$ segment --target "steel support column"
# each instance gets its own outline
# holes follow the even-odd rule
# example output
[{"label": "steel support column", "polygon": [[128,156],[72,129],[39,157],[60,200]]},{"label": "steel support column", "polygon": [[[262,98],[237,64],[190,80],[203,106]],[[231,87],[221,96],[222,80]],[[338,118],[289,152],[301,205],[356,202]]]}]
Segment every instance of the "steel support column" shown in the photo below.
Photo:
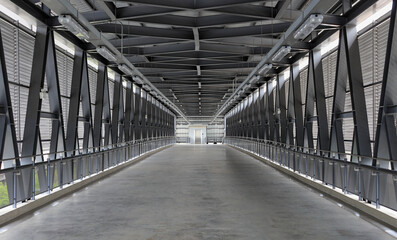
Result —
[{"label": "steel support column", "polygon": [[141,95],[141,90],[138,86],[136,89],[135,96],[135,109],[134,107],[135,113],[134,121],[135,135],[135,140],[141,140],[142,138],[142,119],[141,110],[142,106]]},{"label": "steel support column", "polygon": [[[0,32],[0,161],[0,169],[16,167],[20,165],[19,158],[17,141],[11,101],[6,66],[4,51],[2,41],[1,30]],[[13,200],[14,187],[14,177],[12,172],[6,174],[6,181],[9,200],[10,204]],[[4,159],[10,159],[8,160],[2,160]]]},{"label": "steel support column", "polygon": [[[354,26],[345,26],[340,30],[338,54],[336,74],[333,107],[331,126],[331,133],[330,150],[341,153],[345,153],[343,130],[343,117],[341,117],[344,112],[346,93],[346,79],[348,79],[350,88],[350,93],[352,105],[352,113],[354,124],[353,141],[353,145],[351,150],[352,154],[356,154],[369,157],[362,160],[361,164],[372,165],[370,140],[366,108],[360,57],[356,30]],[[353,157],[352,161],[358,162],[357,157]],[[344,156],[336,156],[339,158],[344,158]]]},{"label": "steel support column", "polygon": [[133,92],[132,91],[132,84],[131,82],[127,82],[126,89],[126,98],[125,111],[124,116],[125,114],[124,129],[125,141],[129,141],[133,140],[131,138],[131,116],[132,96]]},{"label": "steel support column", "polygon": [[96,97],[95,105],[94,122],[94,147],[96,148],[96,152],[102,150],[100,149],[103,143],[102,142],[102,131],[104,103],[105,80],[106,82],[107,80],[107,67],[101,63],[99,63],[98,66],[97,80]]},{"label": "steel support column", "polygon": [[[302,104],[301,91],[300,80],[299,65],[295,64],[290,66],[290,72],[289,89],[288,100],[287,123],[287,136],[286,143],[289,145],[295,145],[295,143],[297,147],[303,147],[303,125]],[[295,128],[295,137],[294,134],[294,126]]]},{"label": "steel support column", "polygon": [[280,136],[280,142],[285,144],[286,143],[287,135],[287,120],[286,113],[287,115],[286,100],[286,80],[283,76],[279,76],[278,79],[278,87],[279,95],[278,93],[279,101],[278,99],[279,103],[278,105],[280,111],[279,116]]},{"label": "steel support column", "polygon": [[119,116],[120,106],[120,93],[122,90],[121,80],[121,76],[117,74],[115,77],[114,85],[113,100],[112,119],[112,141],[113,147],[117,147],[117,145],[119,142],[119,120],[120,114]]},{"label": "steel support column", "polygon": [[[393,0],[393,4],[389,29],[388,41],[382,86],[382,90],[378,115],[377,127],[375,144],[374,157],[393,160],[397,160],[397,136],[395,123],[396,119],[395,115],[397,103],[397,82],[395,79],[397,75],[397,65],[396,67],[397,59],[397,32],[396,15],[397,1]],[[375,163],[382,168],[390,168],[394,170],[397,169],[392,162],[379,160]]]},{"label": "steel support column", "polygon": [[[317,121],[318,128],[317,143],[317,148],[320,150],[328,150],[329,146],[329,139],[325,97],[324,86],[323,73],[321,61],[321,54],[320,50],[311,50],[309,53],[309,59],[308,76],[307,83],[306,100],[306,104],[304,126],[304,146],[312,149],[314,148],[313,135],[313,121]],[[314,103],[316,103],[316,109],[314,109]]]}]

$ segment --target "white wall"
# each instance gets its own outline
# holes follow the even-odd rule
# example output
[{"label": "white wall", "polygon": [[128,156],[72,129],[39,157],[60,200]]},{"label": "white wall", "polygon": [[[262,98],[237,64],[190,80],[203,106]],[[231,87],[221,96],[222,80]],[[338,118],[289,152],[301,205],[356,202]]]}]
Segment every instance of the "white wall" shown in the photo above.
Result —
[{"label": "white wall", "polygon": [[200,125],[192,125],[190,126],[189,127],[189,134],[190,142],[191,144],[195,144],[195,130],[202,130],[202,133],[201,144],[206,144],[207,135],[206,134],[206,126]]}]

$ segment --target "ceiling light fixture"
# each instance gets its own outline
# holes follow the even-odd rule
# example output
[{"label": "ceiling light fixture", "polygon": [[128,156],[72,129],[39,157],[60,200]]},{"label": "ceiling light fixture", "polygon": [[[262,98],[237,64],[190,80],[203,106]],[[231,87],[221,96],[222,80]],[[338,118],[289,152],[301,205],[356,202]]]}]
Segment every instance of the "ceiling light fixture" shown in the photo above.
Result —
[{"label": "ceiling light fixture", "polygon": [[103,46],[98,46],[96,49],[96,50],[98,53],[109,61],[111,61],[115,62],[117,59],[114,53],[110,51],[107,47]]},{"label": "ceiling light fixture", "polygon": [[302,40],[306,38],[309,34],[313,32],[315,28],[317,28],[323,21],[323,15],[319,14],[311,14],[307,20],[301,25],[295,33],[294,36],[294,38],[298,40]]},{"label": "ceiling light fixture", "polygon": [[124,73],[126,75],[132,75],[132,70],[124,64],[119,64],[118,67],[118,69]]},{"label": "ceiling light fixture", "polygon": [[253,84],[259,81],[260,77],[259,75],[256,75],[252,77],[249,82],[251,84]]},{"label": "ceiling light fixture", "polygon": [[133,80],[138,84],[142,85],[143,83],[140,77],[138,76],[133,76]]},{"label": "ceiling light fixture", "polygon": [[151,90],[150,86],[145,84],[146,85],[144,85],[141,87],[147,91],[151,91]]},{"label": "ceiling light fixture", "polygon": [[272,68],[272,64],[266,64],[262,66],[258,72],[259,75],[264,75]]},{"label": "ceiling light fixture", "polygon": [[88,40],[89,38],[88,31],[83,27],[74,19],[69,15],[61,15],[57,17],[60,24],[61,24],[76,36],[81,39]]},{"label": "ceiling light fixture", "polygon": [[251,88],[251,84],[246,84],[243,88],[244,92],[245,91]]},{"label": "ceiling light fixture", "polygon": [[282,46],[275,54],[272,59],[273,62],[280,62],[286,55],[290,53],[291,49],[291,46],[285,45],[287,46]]}]

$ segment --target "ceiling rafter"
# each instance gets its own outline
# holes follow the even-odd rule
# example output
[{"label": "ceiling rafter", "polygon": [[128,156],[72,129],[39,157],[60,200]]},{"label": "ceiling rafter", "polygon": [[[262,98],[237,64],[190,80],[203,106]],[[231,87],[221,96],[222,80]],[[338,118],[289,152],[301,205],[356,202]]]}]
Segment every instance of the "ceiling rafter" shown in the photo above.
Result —
[{"label": "ceiling rafter", "polygon": [[[91,1],[92,11],[83,10],[79,13],[102,34],[100,38],[104,38],[120,52],[166,96],[173,102],[184,107],[184,111],[197,114],[198,108],[194,107],[200,97],[203,104],[202,112],[206,112],[209,116],[218,112],[218,107],[223,105],[225,92],[230,93],[243,82],[257,65],[274,47],[284,36],[293,23],[304,15],[305,8],[311,3],[307,0],[286,1],[282,0],[182,0],[125,0],[116,2],[112,0]],[[268,72],[269,76],[282,71],[322,42],[358,12],[353,12],[341,15],[337,7],[327,12],[323,10],[324,19],[322,24],[316,29],[317,33],[302,41],[290,41],[292,52],[283,60],[272,65],[276,66]],[[47,22],[59,31],[64,31],[62,35],[69,34],[58,23],[56,17],[48,16]],[[85,47],[92,55],[97,56],[94,44],[84,43]],[[368,4],[361,0],[357,5],[364,9]],[[178,97],[178,101],[168,92],[170,88],[174,89],[174,94]],[[269,78],[260,79],[261,83]]]}]

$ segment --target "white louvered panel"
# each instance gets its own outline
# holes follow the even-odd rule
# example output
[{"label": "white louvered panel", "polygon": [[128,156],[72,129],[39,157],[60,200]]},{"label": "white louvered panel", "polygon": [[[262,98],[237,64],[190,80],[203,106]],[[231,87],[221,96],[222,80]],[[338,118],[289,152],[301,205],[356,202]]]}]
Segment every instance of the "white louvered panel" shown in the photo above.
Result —
[{"label": "white louvered panel", "polygon": [[[342,125],[344,141],[345,151],[347,153],[351,153],[352,151],[352,144],[354,129],[354,125],[353,118],[347,118],[343,119],[343,127]],[[350,158],[351,157],[348,157],[348,161]]]},{"label": "white louvered panel", "polygon": [[110,80],[108,81],[109,89],[109,93],[110,105],[110,109],[113,109],[113,102],[114,86],[114,82]]},{"label": "white louvered panel", "polygon": [[47,118],[42,118],[41,117],[39,127],[40,125],[40,131],[42,140],[47,140],[51,139],[51,138],[52,120]]},{"label": "white louvered panel", "polygon": [[329,96],[329,90],[327,84],[329,81],[329,57],[327,56],[328,57],[324,57],[321,62],[322,62],[323,73],[324,87],[325,92],[325,96]]},{"label": "white louvered panel", "polygon": [[288,102],[289,88],[289,80],[288,80],[284,82],[285,86],[285,100],[286,106],[288,109]]},{"label": "white louvered panel", "polygon": [[95,109],[95,105],[93,104],[91,104],[91,114],[92,118],[91,116],[92,125],[94,123],[94,119]]},{"label": "white louvered panel", "polygon": [[375,55],[375,76],[374,82],[378,82],[383,80],[383,76],[385,61],[386,53],[387,49],[388,33],[390,21],[388,20],[378,25],[375,29],[376,42]]},{"label": "white louvered panel", "polygon": [[76,146],[76,148],[81,150],[82,148],[83,150],[83,139],[79,139],[78,142],[78,146]]},{"label": "white louvered panel", "polygon": [[313,148],[315,149],[317,148],[318,132],[318,125],[317,121],[313,121]]},{"label": "white louvered panel", "polygon": [[6,22],[0,19],[0,26],[2,34],[2,40],[5,53],[5,58],[10,90],[11,104],[12,104],[17,140],[22,140],[24,128],[28,95],[29,89],[12,84],[13,83],[20,83],[28,85],[30,78],[30,66],[26,67],[28,61],[31,63],[34,40],[32,37]]},{"label": "white louvered panel", "polygon": [[[51,138],[51,130],[52,126],[51,119],[45,118],[40,118],[40,127],[41,139],[46,140],[52,139]],[[42,99],[41,107],[41,111],[44,112],[50,112],[50,101],[48,97],[48,95],[46,98]],[[44,153],[49,153],[47,152],[46,152],[43,150]],[[43,147],[44,149],[44,144]]]},{"label": "white louvered panel", "polygon": [[[42,141],[42,150],[44,155],[45,153],[45,155],[49,154],[50,150],[50,141]],[[46,159],[47,159],[47,157],[43,157]],[[42,139],[44,140],[43,137]]]},{"label": "white louvered panel", "polygon": [[322,59],[323,74],[324,86],[324,91],[326,99],[325,98],[326,104],[327,121],[328,125],[328,131],[330,131],[332,115],[332,109],[334,89],[336,67],[337,53],[335,50],[334,52],[333,52]]},{"label": "white louvered panel", "polygon": [[70,100],[68,98],[62,97],[61,96],[61,100],[62,110],[63,118],[65,133],[67,132],[67,125],[69,113],[69,104]]},{"label": "white louvered panel", "polygon": [[[27,107],[28,99],[29,89],[25,87],[19,87],[19,97],[18,106],[17,108],[19,112],[18,115],[18,124],[17,124],[19,129],[18,131],[20,138],[19,140],[22,140],[23,138],[25,124],[26,118]],[[16,109],[14,106],[13,110]],[[15,120],[17,118],[14,118],[14,122]]]},{"label": "white louvered panel", "polygon": [[332,113],[333,101],[333,97],[328,97],[330,98],[326,98],[326,102],[327,114],[328,130],[330,131],[331,127]]},{"label": "white louvered panel", "polygon": [[96,92],[97,84],[97,71],[94,69],[90,67],[88,69],[89,84],[90,92],[91,110],[92,122],[93,124],[93,118],[95,111]]},{"label": "white louvered panel", "polygon": [[374,74],[373,68],[374,69],[374,56],[373,35],[373,31],[375,30],[369,30],[369,31],[363,34],[358,38],[360,55],[361,63],[363,78],[363,82],[364,86],[373,83],[374,79],[373,73]]},{"label": "white louvered panel", "polygon": [[[382,82],[383,80],[384,67],[387,48],[388,33],[389,29],[390,20],[386,20],[375,28],[376,48],[374,49],[375,53],[374,52],[375,57],[374,66],[374,83]],[[377,121],[377,116],[378,116],[382,85],[378,84],[373,87],[373,105],[375,110],[374,115],[375,121]],[[366,103],[369,104],[369,102]],[[373,126],[376,127],[376,125]]]},{"label": "white louvered panel", "polygon": [[19,57],[18,61],[19,65],[19,78],[20,84],[26,85],[29,86],[30,84],[30,80],[31,76],[32,66],[34,47],[34,42],[35,42],[34,38],[30,35],[20,30],[19,33]]},{"label": "white louvered panel", "polygon": [[16,55],[17,57],[16,44],[17,44],[16,37],[16,29],[11,25],[3,20],[0,20],[0,27],[2,35],[2,39],[7,71],[8,77],[9,82],[13,82],[18,83],[18,75],[17,73],[18,69],[17,60]]},{"label": "white louvered panel", "polygon": [[23,135],[23,132],[20,131],[20,124],[21,126],[20,119],[20,111],[21,113],[19,98],[20,100],[19,93],[19,88],[21,88],[13,83],[9,83],[9,87],[11,102],[12,107],[13,111],[15,127],[17,140],[21,140]]},{"label": "white louvered panel", "polygon": [[48,96],[47,94],[47,98],[46,96],[43,100],[42,98],[42,102],[41,111],[44,112],[50,112],[50,101]]},{"label": "white louvered panel", "polygon": [[12,83],[9,84],[11,100],[13,111],[15,125],[16,131],[17,140],[22,140],[24,128],[25,120],[28,97],[28,93],[29,89],[25,87],[20,87]]},{"label": "white louvered panel", "polygon": [[[387,20],[376,27],[361,35],[359,38],[360,55],[363,74],[364,85],[373,84],[382,81],[383,76],[384,64],[387,43],[389,20]],[[376,84],[376,85],[364,87],[368,119],[369,125],[370,137],[373,142],[376,133],[377,119],[381,90],[381,84]]]},{"label": "white louvered panel", "polygon": [[79,112],[78,116],[82,117],[83,116],[83,112],[82,108],[83,110],[83,105],[81,101],[80,102],[79,108]]},{"label": "white louvered panel", "polygon": [[70,97],[70,92],[72,79],[73,71],[73,59],[63,52],[58,50],[56,51],[58,70],[58,74],[61,97],[62,96]]},{"label": "white louvered panel", "polygon": [[74,60],[72,57],[68,56],[65,60],[66,65],[65,68],[67,74],[65,79],[66,81],[65,87],[65,91],[63,94],[68,97],[70,97],[71,93],[71,88],[72,80],[73,70]]},{"label": "white louvered panel", "polygon": [[[354,123],[353,118],[344,118],[343,121],[343,130],[344,140],[351,140],[353,139]],[[350,151],[352,149],[348,148],[345,148],[346,151]]]},{"label": "white louvered panel", "polygon": [[[78,123],[77,136],[79,139],[84,137],[84,122],[80,121]],[[82,144],[82,140],[79,140],[79,149],[82,149],[83,145]]]},{"label": "white louvered panel", "polygon": [[[374,83],[374,57],[375,53],[374,50],[375,46],[374,45],[374,34],[376,30],[372,29],[358,37],[359,42],[359,46],[361,63],[363,76],[363,80],[364,86],[370,84]],[[366,101],[366,107],[369,125],[370,139],[373,141],[376,133],[377,117],[375,114],[378,111],[376,110],[378,106],[375,106],[375,97],[374,99],[375,89],[373,85],[368,87],[364,88],[365,97]]]},{"label": "white louvered panel", "polygon": [[65,68],[66,64],[66,55],[60,51],[58,50],[56,50],[57,68],[58,77],[59,81],[60,94],[63,95],[67,95],[65,94],[66,90],[66,84],[67,84],[65,79],[67,74],[68,74]]},{"label": "white louvered panel", "polygon": [[317,104],[315,100],[313,106],[314,104],[314,107],[313,116],[317,116],[317,108],[316,104]]},{"label": "white louvered panel", "polygon": [[305,69],[300,72],[300,81],[301,91],[302,105],[305,105],[306,99],[307,82],[307,75],[308,71],[306,67]]},{"label": "white louvered panel", "polygon": [[93,69],[89,67],[88,69],[89,85],[90,93],[91,103],[94,104],[95,104],[96,95],[97,81],[97,72]]},{"label": "white louvered panel", "polygon": [[364,89],[366,101],[366,106],[368,118],[369,127],[370,135],[370,140],[374,140],[376,132],[377,120],[377,114],[379,105],[379,99],[374,98],[375,94],[377,90],[376,88],[381,88],[381,84],[378,84],[374,86],[367,87]]},{"label": "white louvered panel", "polygon": [[352,111],[352,104],[351,99],[350,92],[347,92],[345,96],[346,96],[345,99],[345,106],[344,110],[345,112]]},{"label": "white louvered panel", "polygon": [[331,96],[334,94],[334,86],[336,74],[337,51],[334,51],[322,60],[323,67],[324,85],[325,95],[326,97]]},{"label": "white louvered panel", "polygon": [[[373,104],[375,109],[374,116],[374,117],[376,120],[378,115],[380,102],[382,87],[381,83],[374,85],[374,91],[373,89],[374,95],[374,100]],[[376,126],[377,125],[373,126],[376,127]]]}]

